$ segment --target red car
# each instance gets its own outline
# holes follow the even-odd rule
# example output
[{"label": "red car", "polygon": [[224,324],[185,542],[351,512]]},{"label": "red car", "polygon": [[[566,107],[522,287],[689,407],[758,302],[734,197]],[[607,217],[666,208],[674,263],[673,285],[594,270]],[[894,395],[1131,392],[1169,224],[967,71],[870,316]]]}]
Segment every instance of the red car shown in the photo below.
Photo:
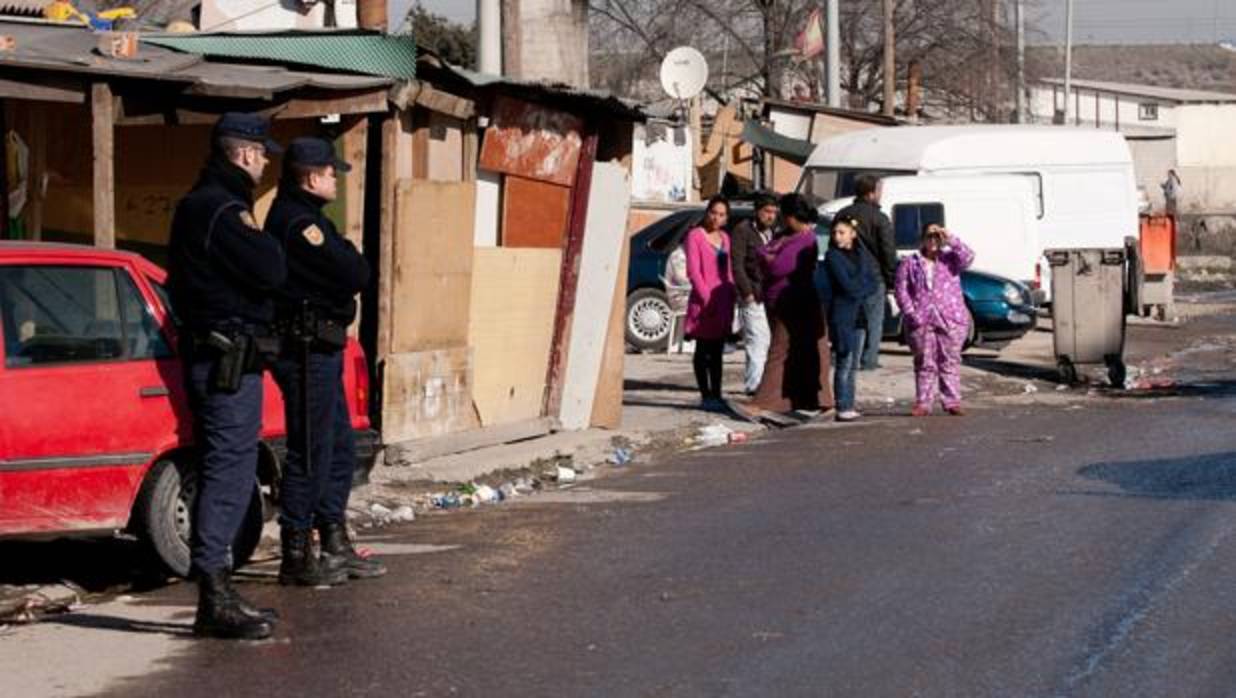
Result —
[{"label": "red car", "polygon": [[[125,529],[149,544],[172,572],[186,575],[189,565],[188,538],[195,485],[192,421],[184,389],[172,314],[164,286],[166,272],[136,254],[81,246],[0,241],[0,486],[0,536],[29,538],[74,535],[108,535]],[[282,394],[267,374],[258,479],[248,517],[232,548],[237,567],[251,557],[278,489],[285,434]],[[367,472],[379,442],[368,421],[368,372],[361,346],[352,339],[346,349],[345,384],[358,446],[358,467]]]}]

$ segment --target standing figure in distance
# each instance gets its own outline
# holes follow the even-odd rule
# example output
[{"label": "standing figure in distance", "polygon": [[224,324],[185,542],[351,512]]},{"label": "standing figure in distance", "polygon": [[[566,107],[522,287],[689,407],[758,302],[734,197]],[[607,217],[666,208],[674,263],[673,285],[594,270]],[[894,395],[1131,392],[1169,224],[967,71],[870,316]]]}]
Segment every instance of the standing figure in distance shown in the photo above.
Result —
[{"label": "standing figure in distance", "polygon": [[897,301],[902,310],[909,344],[913,355],[916,378],[916,399],[912,414],[919,417],[931,413],[938,384],[944,409],[951,415],[962,416],[960,368],[962,351],[969,333],[970,319],[961,287],[961,274],[974,262],[974,252],[959,239],[937,224],[929,224],[924,227],[919,252],[904,261],[898,271],[895,285]]}]

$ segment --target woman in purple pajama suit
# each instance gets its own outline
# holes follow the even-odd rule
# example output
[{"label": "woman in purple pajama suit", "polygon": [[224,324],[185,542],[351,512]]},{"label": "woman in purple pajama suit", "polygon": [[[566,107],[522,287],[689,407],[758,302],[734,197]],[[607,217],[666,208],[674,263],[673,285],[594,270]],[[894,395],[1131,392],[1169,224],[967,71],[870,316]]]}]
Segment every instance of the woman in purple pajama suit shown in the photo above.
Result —
[{"label": "woman in purple pajama suit", "polygon": [[913,416],[925,416],[931,413],[938,384],[943,406],[949,414],[962,416],[960,373],[961,353],[968,335],[970,319],[961,289],[961,275],[974,261],[974,251],[937,224],[928,224],[924,229],[919,252],[901,262],[896,273],[895,296],[900,307],[914,361],[916,377],[916,401],[912,412]]}]

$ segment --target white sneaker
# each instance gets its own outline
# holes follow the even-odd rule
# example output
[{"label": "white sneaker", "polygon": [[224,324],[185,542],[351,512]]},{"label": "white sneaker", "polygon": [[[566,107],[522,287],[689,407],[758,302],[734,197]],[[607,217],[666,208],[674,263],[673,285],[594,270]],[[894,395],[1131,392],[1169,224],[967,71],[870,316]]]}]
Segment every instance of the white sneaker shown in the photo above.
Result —
[{"label": "white sneaker", "polygon": [[861,415],[855,410],[847,410],[837,414],[836,420],[842,422],[847,422],[854,421],[860,418]]}]

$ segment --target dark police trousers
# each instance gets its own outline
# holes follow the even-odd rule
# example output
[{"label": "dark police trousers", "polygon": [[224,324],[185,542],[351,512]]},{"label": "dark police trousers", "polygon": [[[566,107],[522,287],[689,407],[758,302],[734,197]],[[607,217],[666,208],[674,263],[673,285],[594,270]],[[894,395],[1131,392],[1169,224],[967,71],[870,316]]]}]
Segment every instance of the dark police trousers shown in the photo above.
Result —
[{"label": "dark police trousers", "polygon": [[297,529],[307,529],[321,523],[344,523],[355,465],[355,443],[343,385],[343,350],[332,353],[309,353],[310,427],[312,455],[312,474],[306,474],[304,463],[304,414],[301,399],[301,365],[298,357],[282,356],[275,364],[273,372],[283,394],[286,414],[288,451],[281,486],[281,525]]},{"label": "dark police trousers", "polygon": [[195,518],[191,539],[191,565],[196,572],[213,572],[232,567],[231,546],[243,522],[256,490],[258,449],[263,397],[262,373],[244,374],[239,392],[228,394],[215,391],[208,386],[214,360],[189,362],[187,379],[191,406],[195,419],[195,435],[201,457],[198,478]]}]

